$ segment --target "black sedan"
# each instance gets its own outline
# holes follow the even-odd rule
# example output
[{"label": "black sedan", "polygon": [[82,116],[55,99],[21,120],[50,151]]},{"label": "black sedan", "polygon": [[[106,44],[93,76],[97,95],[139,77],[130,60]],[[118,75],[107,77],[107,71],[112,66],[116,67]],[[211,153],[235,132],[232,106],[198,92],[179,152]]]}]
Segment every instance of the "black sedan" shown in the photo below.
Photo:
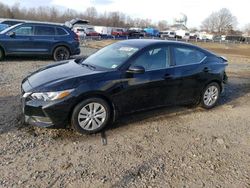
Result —
[{"label": "black sedan", "polygon": [[115,43],[104,48],[92,55],[86,58],[66,61],[44,67],[26,77],[22,82],[22,102],[23,112],[27,123],[38,126],[60,128],[70,126],[80,133],[94,133],[101,130],[110,123],[116,120],[118,116],[136,111],[148,109],[155,107],[185,104],[195,104],[200,103],[202,107],[209,109],[215,106],[223,90],[223,86],[227,79],[225,68],[228,64],[226,59],[193,45],[179,42],[155,40],[139,40],[128,40]]}]

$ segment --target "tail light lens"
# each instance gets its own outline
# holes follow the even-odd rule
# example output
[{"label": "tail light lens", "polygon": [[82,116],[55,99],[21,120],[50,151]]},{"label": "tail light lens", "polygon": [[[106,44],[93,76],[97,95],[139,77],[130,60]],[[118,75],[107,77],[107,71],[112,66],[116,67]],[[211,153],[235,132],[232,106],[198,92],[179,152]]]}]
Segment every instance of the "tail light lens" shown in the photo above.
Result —
[{"label": "tail light lens", "polygon": [[74,35],[74,40],[77,40],[75,41],[80,42],[80,36],[77,34]]}]

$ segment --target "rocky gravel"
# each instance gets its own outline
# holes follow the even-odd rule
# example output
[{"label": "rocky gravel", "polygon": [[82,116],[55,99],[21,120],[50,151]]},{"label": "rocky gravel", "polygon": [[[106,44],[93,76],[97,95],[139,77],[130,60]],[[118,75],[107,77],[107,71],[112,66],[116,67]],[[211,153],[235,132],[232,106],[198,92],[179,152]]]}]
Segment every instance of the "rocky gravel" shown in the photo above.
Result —
[{"label": "rocky gravel", "polygon": [[[0,187],[128,187],[250,187],[250,60],[244,57],[226,55],[230,61],[228,69],[229,82],[218,106],[211,110],[204,110],[198,107],[193,108],[183,107],[163,108],[139,113],[122,118],[104,133],[89,135],[81,135],[69,130],[58,130],[38,128],[23,124],[19,98],[21,80],[30,72],[34,71],[40,67],[54,62],[48,59],[16,58],[9,58],[5,61],[0,63],[0,155]],[[95,49],[83,48],[83,56],[93,53]]]}]

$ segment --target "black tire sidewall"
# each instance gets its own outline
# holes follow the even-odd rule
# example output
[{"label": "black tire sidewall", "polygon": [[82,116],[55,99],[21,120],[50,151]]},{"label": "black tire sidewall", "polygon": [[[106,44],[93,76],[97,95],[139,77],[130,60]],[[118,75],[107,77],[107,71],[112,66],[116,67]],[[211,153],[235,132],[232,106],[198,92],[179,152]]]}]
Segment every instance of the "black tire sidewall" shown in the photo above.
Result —
[{"label": "black tire sidewall", "polygon": [[63,49],[68,52],[68,57],[65,59],[64,60],[66,60],[70,58],[70,52],[69,51],[66,47],[62,46],[58,46],[60,47],[56,47],[53,53],[53,59],[56,61],[62,61],[62,60],[58,60],[56,56],[57,52],[61,49]]},{"label": "black tire sidewall", "polygon": [[[214,107],[214,105],[215,107],[220,97],[221,90],[219,84],[215,82],[211,82],[213,83],[208,84],[202,92],[201,99],[201,106],[206,109],[210,109]],[[213,105],[209,106],[204,103],[204,95],[206,91],[209,87],[210,87],[213,86],[217,87],[218,91],[219,91],[218,96],[216,101]]]},{"label": "black tire sidewall", "polygon": [[4,52],[0,47],[0,61],[3,60],[5,55],[4,56]]},{"label": "black tire sidewall", "polygon": [[[106,127],[110,120],[110,117],[111,113],[109,104],[104,100],[100,98],[90,98],[81,102],[77,105],[76,106],[73,111],[71,118],[71,125],[73,129],[82,134],[89,134],[96,133],[100,131]],[[78,122],[78,115],[81,109],[86,105],[92,102],[100,103],[103,107],[104,107],[106,111],[107,117],[101,127],[98,128],[94,130],[86,130],[81,127]]]}]

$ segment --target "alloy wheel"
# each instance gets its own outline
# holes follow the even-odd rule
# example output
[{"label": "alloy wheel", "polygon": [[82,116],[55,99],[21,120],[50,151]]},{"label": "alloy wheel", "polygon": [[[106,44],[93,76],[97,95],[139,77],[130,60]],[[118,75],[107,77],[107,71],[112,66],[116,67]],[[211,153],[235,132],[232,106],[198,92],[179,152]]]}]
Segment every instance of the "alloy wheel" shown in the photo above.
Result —
[{"label": "alloy wheel", "polygon": [[213,85],[212,85],[208,87],[205,92],[203,98],[204,104],[208,106],[211,106],[215,104],[219,96],[219,91],[217,87]]},{"label": "alloy wheel", "polygon": [[81,128],[88,131],[95,130],[102,126],[105,121],[107,117],[107,113],[106,110],[102,104],[95,102],[91,102],[84,106],[80,111],[78,115],[78,122]]}]

